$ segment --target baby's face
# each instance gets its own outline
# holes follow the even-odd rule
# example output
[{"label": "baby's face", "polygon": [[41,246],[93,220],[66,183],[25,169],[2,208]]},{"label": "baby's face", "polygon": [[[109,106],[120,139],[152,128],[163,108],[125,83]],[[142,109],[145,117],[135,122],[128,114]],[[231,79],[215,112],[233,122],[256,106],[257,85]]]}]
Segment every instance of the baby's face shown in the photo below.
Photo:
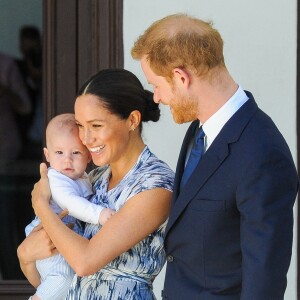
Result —
[{"label": "baby's face", "polygon": [[78,134],[71,134],[69,133],[65,134],[62,132],[57,132],[57,135],[51,137],[48,142],[48,148],[44,148],[44,153],[48,162],[49,162],[51,167],[57,171],[67,176],[72,179],[76,179],[80,178],[83,174],[85,170],[90,159],[90,154],[86,147],[83,145],[78,136]]}]

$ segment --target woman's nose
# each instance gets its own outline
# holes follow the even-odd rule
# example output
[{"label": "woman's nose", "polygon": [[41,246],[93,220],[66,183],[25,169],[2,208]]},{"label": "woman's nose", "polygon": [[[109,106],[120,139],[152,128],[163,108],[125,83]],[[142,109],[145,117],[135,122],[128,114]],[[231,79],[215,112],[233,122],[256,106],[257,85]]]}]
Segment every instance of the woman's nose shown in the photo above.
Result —
[{"label": "woman's nose", "polygon": [[86,146],[90,144],[91,144],[92,140],[92,136],[89,130],[85,130],[81,136],[82,143]]}]

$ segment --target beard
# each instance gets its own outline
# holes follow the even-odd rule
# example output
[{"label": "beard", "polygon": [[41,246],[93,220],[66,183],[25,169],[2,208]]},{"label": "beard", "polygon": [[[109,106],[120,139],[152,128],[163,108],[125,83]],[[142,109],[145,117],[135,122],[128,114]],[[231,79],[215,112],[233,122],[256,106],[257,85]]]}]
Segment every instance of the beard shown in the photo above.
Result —
[{"label": "beard", "polygon": [[189,122],[193,121],[197,119],[197,102],[196,100],[189,97],[187,97],[178,92],[174,91],[174,96],[172,100],[171,101],[172,105],[170,105],[171,112],[175,123],[180,124]]}]

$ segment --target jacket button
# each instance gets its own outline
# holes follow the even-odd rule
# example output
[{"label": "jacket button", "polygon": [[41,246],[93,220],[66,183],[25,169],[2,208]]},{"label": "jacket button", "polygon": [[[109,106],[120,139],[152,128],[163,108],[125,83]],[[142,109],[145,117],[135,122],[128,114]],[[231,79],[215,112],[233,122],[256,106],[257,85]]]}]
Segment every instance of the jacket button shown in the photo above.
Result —
[{"label": "jacket button", "polygon": [[173,262],[174,261],[174,257],[172,255],[168,255],[167,258],[168,263],[169,262]]}]

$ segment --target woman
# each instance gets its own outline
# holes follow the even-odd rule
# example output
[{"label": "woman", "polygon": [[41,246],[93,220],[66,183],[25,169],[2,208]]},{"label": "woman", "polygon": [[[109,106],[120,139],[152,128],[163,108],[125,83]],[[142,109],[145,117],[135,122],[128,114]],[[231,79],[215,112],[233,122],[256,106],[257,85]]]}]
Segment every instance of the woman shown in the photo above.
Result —
[{"label": "woman", "polygon": [[138,79],[129,71],[118,69],[101,70],[83,85],[75,102],[75,116],[78,124],[80,137],[91,153],[94,164],[100,167],[90,173],[95,195],[92,201],[117,211],[103,227],[86,223],[84,237],[80,236],[65,226],[49,207],[50,192],[46,172],[46,165],[41,164],[41,180],[36,184],[32,194],[33,207],[50,239],[48,240],[44,231],[35,233],[25,239],[18,249],[20,262],[26,276],[26,265],[37,259],[43,258],[53,252],[55,247],[64,257],[76,273],[68,294],[67,299],[155,299],[152,289],[152,283],[155,277],[161,270],[165,261],[165,254],[163,248],[163,238],[166,220],[169,212],[174,174],[168,166],[154,155],[144,143],[141,136],[142,122],[157,121],[160,115],[158,105],[153,102],[152,93],[143,89]]}]

